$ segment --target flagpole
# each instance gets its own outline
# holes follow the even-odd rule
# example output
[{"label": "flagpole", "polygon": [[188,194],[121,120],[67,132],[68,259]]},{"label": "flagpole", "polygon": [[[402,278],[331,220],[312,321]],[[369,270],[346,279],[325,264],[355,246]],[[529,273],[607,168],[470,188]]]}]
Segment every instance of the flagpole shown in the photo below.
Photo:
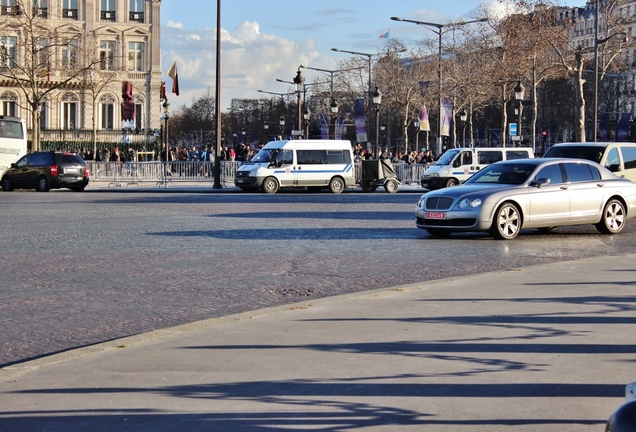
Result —
[{"label": "flagpole", "polygon": [[221,120],[221,88],[221,9],[221,0],[217,0],[216,52],[216,84],[215,107],[215,140],[214,179],[213,189],[222,189],[221,181],[221,131],[222,127]]}]

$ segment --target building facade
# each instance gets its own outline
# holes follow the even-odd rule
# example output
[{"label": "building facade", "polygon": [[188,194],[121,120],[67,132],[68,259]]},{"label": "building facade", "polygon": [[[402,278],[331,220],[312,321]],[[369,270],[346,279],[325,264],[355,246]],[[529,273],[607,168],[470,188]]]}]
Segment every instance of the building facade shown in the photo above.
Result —
[{"label": "building facade", "polygon": [[161,0],[0,0],[0,50],[0,114],[26,118],[29,130],[36,121],[41,131],[68,130],[120,130],[122,117],[122,84],[127,82],[131,83],[135,107],[135,129],[139,132],[159,129],[161,110],[160,100],[161,80],[160,13]]}]

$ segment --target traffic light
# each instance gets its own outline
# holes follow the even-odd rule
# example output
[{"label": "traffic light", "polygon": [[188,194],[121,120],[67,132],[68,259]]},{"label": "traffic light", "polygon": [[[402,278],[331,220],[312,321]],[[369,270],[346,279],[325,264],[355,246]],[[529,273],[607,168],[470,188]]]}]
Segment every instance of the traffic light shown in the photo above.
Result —
[{"label": "traffic light", "polygon": [[546,143],[547,135],[547,131],[543,130],[545,131],[542,131],[541,141],[543,145],[544,144]]}]

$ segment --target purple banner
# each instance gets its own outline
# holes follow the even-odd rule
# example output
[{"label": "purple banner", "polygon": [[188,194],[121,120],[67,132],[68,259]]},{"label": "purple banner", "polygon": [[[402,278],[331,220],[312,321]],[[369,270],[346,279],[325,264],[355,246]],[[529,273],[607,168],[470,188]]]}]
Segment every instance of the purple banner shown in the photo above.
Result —
[{"label": "purple banner", "polygon": [[368,141],[367,137],[366,128],[366,120],[364,110],[364,99],[356,99],[354,107],[354,117],[356,136],[356,141],[359,143],[363,143]]},{"label": "purple banner", "polygon": [[453,102],[447,99],[444,99],[443,102],[441,113],[442,118],[440,136],[450,136],[450,129],[451,121],[453,114]]}]

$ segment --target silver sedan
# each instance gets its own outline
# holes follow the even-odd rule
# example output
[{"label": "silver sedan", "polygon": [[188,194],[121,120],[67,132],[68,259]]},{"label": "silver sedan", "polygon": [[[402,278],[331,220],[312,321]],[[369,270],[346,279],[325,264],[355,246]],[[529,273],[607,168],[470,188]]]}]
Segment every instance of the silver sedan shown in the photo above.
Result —
[{"label": "silver sedan", "polygon": [[536,229],[547,231],[560,226],[594,224],[600,233],[615,234],[620,232],[628,219],[636,216],[636,183],[617,176],[605,168],[594,162],[576,159],[524,159],[499,162],[488,166],[477,173],[460,186],[442,189],[425,193],[418,202],[416,212],[416,226],[438,237],[447,236],[455,232],[472,232],[484,231],[498,239],[508,240],[516,237],[521,229]]}]

